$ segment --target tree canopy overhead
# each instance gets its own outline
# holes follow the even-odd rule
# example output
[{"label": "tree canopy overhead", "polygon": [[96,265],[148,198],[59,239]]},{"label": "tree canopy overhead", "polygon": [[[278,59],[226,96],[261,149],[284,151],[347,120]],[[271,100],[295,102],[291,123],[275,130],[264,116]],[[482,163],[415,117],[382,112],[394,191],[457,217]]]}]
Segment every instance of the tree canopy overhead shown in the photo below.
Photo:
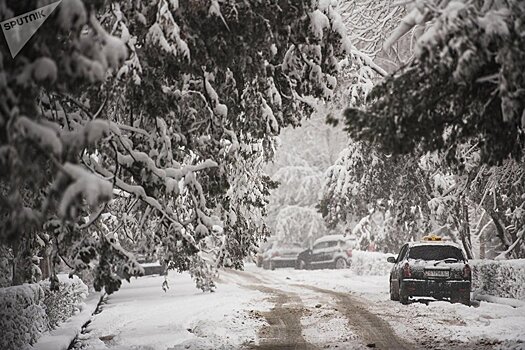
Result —
[{"label": "tree canopy overhead", "polygon": [[[265,211],[266,197],[274,184],[261,170],[263,162],[272,156],[275,137],[283,126],[297,125],[313,111],[313,98],[328,99],[336,86],[340,60],[350,54],[350,45],[335,2],[298,0],[228,1],[96,1],[68,0],[61,4],[15,59],[11,59],[4,44],[0,52],[0,239],[3,250],[9,252],[16,267],[15,284],[28,281],[34,255],[43,251],[51,257],[53,267],[64,261],[76,272],[94,268],[95,287],[111,292],[120,287],[120,278],[140,274],[141,269],[131,253],[155,254],[170,262],[172,268],[191,271],[202,289],[212,288],[211,274],[219,266],[240,266],[259,238],[268,233],[261,219]],[[0,21],[46,4],[49,0],[1,2]]]},{"label": "tree canopy overhead", "polygon": [[477,145],[481,151],[481,160],[489,164],[500,163],[509,156],[519,159],[522,155],[525,143],[525,40],[522,34],[524,30],[525,4],[521,1],[488,1],[478,0],[473,2],[450,1],[423,1],[410,12],[393,35],[392,41],[415,25],[426,26],[426,31],[418,40],[413,61],[375,87],[369,97],[370,103],[366,110],[351,108],[346,111],[346,123],[348,131],[352,137],[371,141],[381,146],[384,151],[400,154],[440,150],[446,152],[448,160],[458,160],[456,146],[460,144]]}]

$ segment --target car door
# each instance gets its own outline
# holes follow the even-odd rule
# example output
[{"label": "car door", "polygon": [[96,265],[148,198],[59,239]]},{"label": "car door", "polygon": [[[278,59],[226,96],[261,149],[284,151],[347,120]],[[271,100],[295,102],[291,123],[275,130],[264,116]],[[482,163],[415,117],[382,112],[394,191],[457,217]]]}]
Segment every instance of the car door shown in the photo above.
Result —
[{"label": "car door", "polygon": [[401,275],[402,261],[403,261],[408,249],[408,244],[404,244],[400,251],[396,259],[396,261],[391,271],[390,278],[392,284],[396,286],[398,286],[399,282],[399,279]]},{"label": "car door", "polygon": [[338,246],[338,241],[329,241],[328,243],[327,241],[327,246],[323,254],[323,263],[326,264],[330,264],[334,261],[334,257],[338,252],[340,249],[339,244]]},{"label": "car door", "polygon": [[311,264],[315,266],[317,266],[322,263],[322,262],[324,258],[324,253],[327,246],[327,242],[319,242],[313,246],[311,256]]}]

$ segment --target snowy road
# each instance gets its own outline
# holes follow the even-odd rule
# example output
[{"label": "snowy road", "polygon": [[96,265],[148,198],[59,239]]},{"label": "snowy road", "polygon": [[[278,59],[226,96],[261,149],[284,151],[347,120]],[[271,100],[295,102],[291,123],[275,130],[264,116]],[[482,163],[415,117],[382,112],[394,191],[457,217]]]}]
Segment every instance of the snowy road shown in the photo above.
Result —
[{"label": "snowy road", "polygon": [[[363,301],[348,294],[325,289],[306,284],[293,284],[267,279],[255,278],[254,273],[228,270],[223,272],[223,275],[235,274],[248,281],[254,281],[257,283],[248,285],[248,287],[261,291],[270,296],[269,300],[275,305],[270,311],[263,314],[268,324],[259,331],[260,344],[251,349],[313,349],[330,347],[361,348],[364,344],[378,348],[408,349],[412,347],[398,338],[387,323],[369,311]],[[358,337],[345,338],[351,331],[345,327],[340,327],[339,339],[322,337],[316,332],[320,322],[316,322],[301,324],[301,318],[307,316],[314,319],[322,319],[341,318],[341,314]],[[309,342],[304,339],[303,334],[306,330],[317,335]],[[311,302],[307,305],[303,304],[302,298]],[[269,288],[271,284],[280,286],[280,288]]]},{"label": "snowy road", "polygon": [[90,325],[81,343],[87,349],[137,350],[192,349],[239,349],[244,350],[273,349],[366,349],[370,347],[388,349],[525,349],[525,309],[483,302],[475,308],[446,302],[414,302],[406,306],[389,300],[387,276],[358,276],[347,270],[296,271],[292,269],[266,271],[249,264],[245,271],[222,270],[216,293],[206,294],[197,291],[188,276],[170,272],[171,289],[165,294],[160,288],[163,278],[148,276],[125,283],[121,291],[109,297],[106,304]]}]

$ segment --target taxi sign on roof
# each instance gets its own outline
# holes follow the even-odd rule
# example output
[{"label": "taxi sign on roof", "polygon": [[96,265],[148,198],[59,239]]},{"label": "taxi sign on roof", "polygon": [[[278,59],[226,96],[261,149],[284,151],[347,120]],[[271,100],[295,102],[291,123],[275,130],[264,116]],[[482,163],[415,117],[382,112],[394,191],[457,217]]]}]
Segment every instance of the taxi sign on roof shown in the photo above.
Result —
[{"label": "taxi sign on roof", "polygon": [[443,240],[441,236],[433,235],[427,235],[422,238],[422,241],[441,241]]}]

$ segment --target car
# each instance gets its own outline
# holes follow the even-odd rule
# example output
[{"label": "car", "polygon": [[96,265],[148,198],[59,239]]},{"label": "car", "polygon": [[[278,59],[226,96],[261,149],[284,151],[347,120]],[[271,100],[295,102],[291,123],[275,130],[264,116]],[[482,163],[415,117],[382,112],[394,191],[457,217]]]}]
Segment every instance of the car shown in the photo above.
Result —
[{"label": "car", "polygon": [[153,274],[165,275],[167,271],[167,267],[166,264],[162,263],[157,259],[151,256],[147,256],[143,254],[137,254],[137,261],[144,270],[144,275],[142,276],[155,275]]},{"label": "car", "polygon": [[273,244],[274,244],[274,241],[265,241],[267,242],[262,242],[257,251],[257,253],[255,256],[255,262],[257,267],[262,267],[263,262],[264,258],[266,252],[271,249]]},{"label": "car", "polygon": [[399,301],[403,304],[408,304],[410,297],[432,297],[438,299],[449,298],[451,302],[455,303],[459,302],[470,306],[471,279],[471,269],[463,251],[458,244],[444,240],[438,236],[425,236],[421,242],[411,242],[403,245],[397,257],[388,257],[387,261],[394,264],[390,274],[390,300]]},{"label": "car", "polygon": [[265,269],[269,269],[274,270],[275,268],[290,267],[294,267],[298,255],[304,248],[298,243],[294,243],[274,242],[269,250],[263,253],[263,258],[262,267]]},{"label": "car", "polygon": [[342,269],[351,266],[352,251],[356,243],[356,239],[354,236],[332,235],[327,235],[318,239],[313,243],[312,247],[303,251],[298,255],[295,268],[298,269],[310,269],[329,268]]}]

